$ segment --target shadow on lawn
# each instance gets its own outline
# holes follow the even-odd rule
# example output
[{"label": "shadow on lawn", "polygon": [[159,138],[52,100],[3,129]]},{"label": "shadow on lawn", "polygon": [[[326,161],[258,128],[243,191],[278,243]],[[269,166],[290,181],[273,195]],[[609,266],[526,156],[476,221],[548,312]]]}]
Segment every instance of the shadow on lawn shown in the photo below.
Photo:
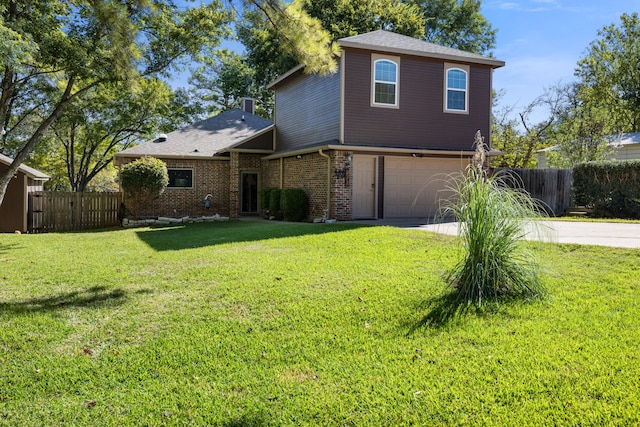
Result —
[{"label": "shadow on lawn", "polygon": [[409,335],[422,328],[442,328],[464,320],[468,316],[484,317],[488,315],[494,314],[499,311],[500,304],[513,303],[517,301],[505,299],[501,301],[493,300],[485,303],[480,308],[474,304],[468,304],[459,301],[456,292],[451,292],[430,298],[417,305],[416,309],[420,312],[428,311],[416,324],[409,325]]},{"label": "shadow on lawn", "polygon": [[121,289],[108,289],[103,286],[96,286],[85,290],[69,292],[53,296],[43,297],[37,297],[15,302],[0,302],[0,312],[8,312],[17,315],[35,312],[46,312],[64,309],[71,307],[77,307],[98,308],[109,305],[120,305],[126,300],[127,296],[126,292]]},{"label": "shadow on lawn", "polygon": [[145,229],[136,231],[137,237],[153,249],[157,251],[168,251],[204,247],[230,243],[262,241],[262,240],[321,234],[344,231],[369,226],[361,224],[326,224],[292,223],[264,221],[229,221],[227,222],[201,223]]},{"label": "shadow on lawn", "polygon": [[18,249],[20,247],[16,244],[12,244],[0,243],[0,255],[3,255],[11,251],[12,250]]}]

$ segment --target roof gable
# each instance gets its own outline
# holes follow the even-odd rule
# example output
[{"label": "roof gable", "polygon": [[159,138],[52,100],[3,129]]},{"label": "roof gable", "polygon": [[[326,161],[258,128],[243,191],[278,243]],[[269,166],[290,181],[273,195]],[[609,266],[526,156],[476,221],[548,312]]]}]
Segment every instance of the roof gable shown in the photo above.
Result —
[{"label": "roof gable", "polygon": [[341,47],[345,47],[375,50],[393,53],[421,56],[446,60],[458,61],[488,65],[494,68],[503,67],[505,63],[496,59],[456,49],[445,47],[407,36],[383,30],[378,30],[368,33],[344,38],[337,40]]},{"label": "roof gable", "polygon": [[[28,176],[29,178],[40,181],[47,181],[51,177],[38,170],[22,164],[18,167],[18,171]],[[12,163],[14,159],[5,155],[0,154],[0,162],[8,166]]]},{"label": "roof gable", "polygon": [[148,156],[167,157],[211,157],[216,154],[241,145],[267,132],[273,128],[272,121],[241,110],[234,109],[227,111],[205,120],[190,125],[167,134],[166,140],[154,139],[145,142],[117,153],[116,156],[123,157]]}]

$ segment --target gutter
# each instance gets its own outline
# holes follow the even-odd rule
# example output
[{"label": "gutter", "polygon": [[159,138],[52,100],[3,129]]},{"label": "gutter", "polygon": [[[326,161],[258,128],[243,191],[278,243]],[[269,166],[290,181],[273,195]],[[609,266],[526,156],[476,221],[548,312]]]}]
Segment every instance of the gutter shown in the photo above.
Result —
[{"label": "gutter", "polygon": [[[463,151],[465,150],[438,150],[410,148],[393,148],[368,146],[327,144],[325,145],[289,151],[282,153],[277,153],[266,156],[262,159],[270,160],[312,153],[325,150],[351,151],[355,153],[362,152],[375,152],[385,154],[403,154],[407,155],[416,154],[421,154],[436,157],[471,157],[475,154],[475,150]],[[486,153],[487,156],[500,156],[506,153],[496,150],[492,150]]]}]

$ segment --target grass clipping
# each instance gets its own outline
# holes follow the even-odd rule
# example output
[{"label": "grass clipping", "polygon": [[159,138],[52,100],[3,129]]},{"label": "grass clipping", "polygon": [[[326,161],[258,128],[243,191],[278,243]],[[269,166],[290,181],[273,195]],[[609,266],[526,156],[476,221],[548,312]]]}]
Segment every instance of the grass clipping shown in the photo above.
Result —
[{"label": "grass clipping", "polygon": [[507,184],[518,181],[508,174],[500,173],[489,176],[485,168],[486,161],[483,137],[479,130],[475,137],[476,153],[473,160],[462,177],[454,181],[453,189],[455,196],[443,205],[440,214],[449,217],[455,217],[459,224],[459,237],[465,256],[446,274],[445,279],[454,292],[454,306],[480,307],[486,302],[501,299],[542,297],[547,293],[539,278],[539,267],[535,255],[522,246],[522,241],[527,233],[540,232],[540,223],[534,220],[547,215],[540,205],[523,189]]}]

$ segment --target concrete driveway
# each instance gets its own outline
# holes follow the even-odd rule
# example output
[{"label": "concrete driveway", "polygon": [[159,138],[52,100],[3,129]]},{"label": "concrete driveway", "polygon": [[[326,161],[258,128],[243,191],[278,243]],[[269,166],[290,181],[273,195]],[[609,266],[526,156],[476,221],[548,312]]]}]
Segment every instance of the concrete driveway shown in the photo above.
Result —
[{"label": "concrete driveway", "polygon": [[[542,239],[558,243],[571,243],[585,245],[595,245],[616,247],[623,248],[640,248],[640,224],[634,223],[578,222],[568,221],[550,221],[543,222],[549,226],[550,230],[549,236],[542,236]],[[406,228],[417,228],[423,230],[446,234],[455,235],[457,234],[458,223],[452,222],[453,223],[429,224],[415,224],[407,226]],[[533,239],[540,238],[530,233],[528,238]]]}]

